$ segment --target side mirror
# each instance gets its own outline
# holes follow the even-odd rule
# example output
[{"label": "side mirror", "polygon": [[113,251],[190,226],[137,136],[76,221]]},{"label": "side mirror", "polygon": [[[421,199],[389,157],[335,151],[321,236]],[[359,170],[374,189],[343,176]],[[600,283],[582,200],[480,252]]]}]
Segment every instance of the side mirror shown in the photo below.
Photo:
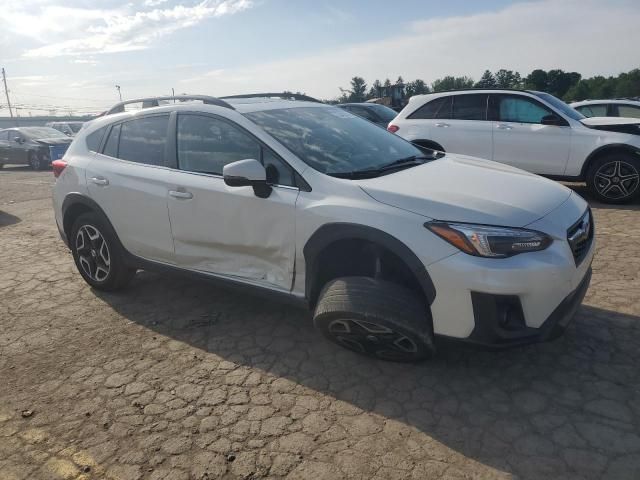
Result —
[{"label": "side mirror", "polygon": [[252,186],[254,190],[255,195],[261,198],[265,198],[269,197],[272,189],[266,180],[266,171],[263,165],[258,161],[254,159],[245,159],[228,164],[223,167],[223,177],[225,184],[231,187]]},{"label": "side mirror", "polygon": [[551,114],[543,117],[542,116],[541,123],[542,125],[559,126],[561,126],[565,124],[564,120],[560,117],[556,115],[552,114]]},{"label": "side mirror", "polygon": [[23,139],[20,137],[17,136],[13,138],[14,142],[19,143],[17,144],[21,144],[23,143]]}]

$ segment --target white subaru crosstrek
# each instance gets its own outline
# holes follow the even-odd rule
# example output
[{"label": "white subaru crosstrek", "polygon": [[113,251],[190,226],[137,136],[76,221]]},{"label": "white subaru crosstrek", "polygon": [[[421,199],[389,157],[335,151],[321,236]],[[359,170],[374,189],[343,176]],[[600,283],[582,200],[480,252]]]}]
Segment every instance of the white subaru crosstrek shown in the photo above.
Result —
[{"label": "white subaru crosstrek", "polygon": [[[410,361],[428,357],[434,353],[434,336],[448,337],[500,348],[551,339],[563,330],[582,301],[589,284],[594,246],[594,225],[587,203],[571,190],[553,181],[498,163],[422,149],[342,109],[315,102],[262,98],[184,97],[182,102],[125,113],[121,103],[79,132],[63,159],[54,163],[54,202],[56,223],[84,280],[95,289],[112,290],[126,286],[137,270],[158,268],[192,273],[292,300],[314,310],[314,323],[329,339],[351,350],[389,360]],[[158,105],[157,99],[145,100],[146,105]]]},{"label": "white subaru crosstrek", "polygon": [[408,104],[388,126],[388,130],[418,144],[441,151],[471,155],[511,165],[533,173],[544,175],[557,180],[584,181],[595,197],[604,202],[613,203],[627,203],[640,195],[640,118],[586,117],[557,98],[547,93],[534,91],[472,89],[413,96]]}]

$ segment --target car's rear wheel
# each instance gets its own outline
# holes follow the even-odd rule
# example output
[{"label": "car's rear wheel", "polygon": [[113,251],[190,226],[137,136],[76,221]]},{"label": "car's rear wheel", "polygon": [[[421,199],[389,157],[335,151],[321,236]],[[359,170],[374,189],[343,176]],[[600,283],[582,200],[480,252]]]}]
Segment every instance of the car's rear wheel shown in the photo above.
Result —
[{"label": "car's rear wheel", "polygon": [[122,249],[111,228],[98,214],[92,212],[80,215],[73,224],[71,231],[70,244],[74,260],[79,272],[87,283],[96,289],[108,291],[118,290],[126,286],[134,275],[136,270],[128,266],[125,261]]},{"label": "car's rear wheel", "polygon": [[355,352],[385,360],[404,362],[417,361],[431,357],[434,353],[433,335],[429,311],[417,294],[397,284],[368,277],[344,277],[327,282],[321,293],[314,313],[314,324],[329,340]]},{"label": "car's rear wheel", "polygon": [[42,165],[43,163],[41,157],[35,152],[31,152],[29,153],[28,162],[31,169],[36,171],[42,169]]},{"label": "car's rear wheel", "polygon": [[636,198],[640,195],[640,160],[627,153],[621,152],[607,155],[597,159],[589,169],[587,176],[587,185],[594,196],[599,200],[606,203],[612,203],[616,204],[629,202]]}]

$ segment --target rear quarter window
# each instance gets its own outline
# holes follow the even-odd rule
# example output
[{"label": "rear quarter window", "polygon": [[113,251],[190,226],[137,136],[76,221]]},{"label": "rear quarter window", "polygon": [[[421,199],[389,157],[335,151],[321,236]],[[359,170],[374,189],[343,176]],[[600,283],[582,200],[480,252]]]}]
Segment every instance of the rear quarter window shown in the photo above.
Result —
[{"label": "rear quarter window", "polygon": [[86,145],[89,150],[94,152],[98,152],[103,138],[106,131],[107,127],[103,127],[86,136]]},{"label": "rear quarter window", "polygon": [[451,107],[452,105],[451,96],[437,98],[431,101],[419,108],[406,118],[410,119],[442,119],[451,117]]}]

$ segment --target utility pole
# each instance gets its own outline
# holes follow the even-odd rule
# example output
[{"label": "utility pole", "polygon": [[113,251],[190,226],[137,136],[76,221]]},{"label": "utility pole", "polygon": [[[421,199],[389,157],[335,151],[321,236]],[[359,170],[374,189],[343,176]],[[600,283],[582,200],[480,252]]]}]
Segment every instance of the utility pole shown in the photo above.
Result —
[{"label": "utility pole", "polygon": [[120,101],[122,101],[121,89],[120,85],[115,85],[115,87],[118,91]]},{"label": "utility pole", "polygon": [[13,118],[13,114],[9,96],[9,91],[7,86],[5,70],[6,69],[2,68],[2,76],[4,85],[5,93],[9,110],[11,118]]},{"label": "utility pole", "polygon": [[173,103],[175,103],[175,91],[173,87],[172,86],[172,91]]}]

